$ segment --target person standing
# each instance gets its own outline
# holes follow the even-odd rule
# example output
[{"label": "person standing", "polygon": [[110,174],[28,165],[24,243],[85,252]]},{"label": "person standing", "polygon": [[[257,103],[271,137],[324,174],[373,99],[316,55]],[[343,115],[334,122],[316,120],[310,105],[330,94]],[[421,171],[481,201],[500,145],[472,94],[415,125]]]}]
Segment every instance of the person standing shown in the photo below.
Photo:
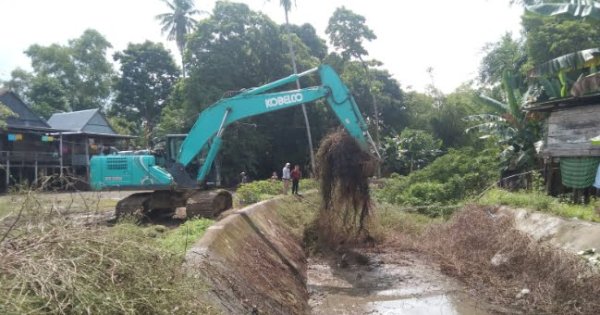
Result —
[{"label": "person standing", "polygon": [[282,171],[283,190],[283,194],[287,195],[289,189],[291,178],[291,171],[290,169],[291,165],[288,161],[288,163],[286,163]]},{"label": "person standing", "polygon": [[299,165],[295,165],[294,169],[291,171],[292,187],[292,194],[298,195],[299,182],[300,178],[301,180],[302,174],[300,170],[300,166]]},{"label": "person standing", "polygon": [[243,170],[240,174],[240,183],[242,184],[246,184],[248,182],[248,178],[245,172]]}]

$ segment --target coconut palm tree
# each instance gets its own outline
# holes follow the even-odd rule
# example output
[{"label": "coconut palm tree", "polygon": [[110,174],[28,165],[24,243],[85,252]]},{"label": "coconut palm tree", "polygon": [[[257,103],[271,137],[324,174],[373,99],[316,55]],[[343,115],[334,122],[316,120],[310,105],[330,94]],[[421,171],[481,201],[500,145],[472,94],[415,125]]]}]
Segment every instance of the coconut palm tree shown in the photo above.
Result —
[{"label": "coconut palm tree", "polygon": [[181,55],[182,69],[183,76],[185,79],[185,65],[183,60],[184,56],[184,51],[186,40],[185,36],[193,30],[197,21],[192,17],[195,15],[200,13],[200,11],[195,9],[195,6],[193,0],[162,0],[170,8],[170,12],[157,15],[155,19],[159,20],[162,27],[163,34],[168,32],[167,39],[170,40],[175,40],[176,43]]},{"label": "coconut palm tree", "polygon": [[[294,49],[293,46],[289,24],[289,11],[291,11],[292,5],[292,0],[280,0],[280,6],[284,9],[285,17],[285,25],[286,35],[292,63],[294,74],[298,74]],[[301,106],[304,118],[306,129],[309,147],[310,154],[310,158],[312,171],[314,171],[316,167],[313,146],[309,120],[307,114],[306,108],[303,103]],[[301,87],[299,80],[296,80],[296,85],[299,90]]]}]

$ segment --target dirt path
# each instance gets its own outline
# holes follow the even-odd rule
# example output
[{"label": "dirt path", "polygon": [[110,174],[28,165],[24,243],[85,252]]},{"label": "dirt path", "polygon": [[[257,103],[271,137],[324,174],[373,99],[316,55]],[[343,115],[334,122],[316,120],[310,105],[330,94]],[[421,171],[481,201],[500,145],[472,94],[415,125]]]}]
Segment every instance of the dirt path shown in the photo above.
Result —
[{"label": "dirt path", "polygon": [[382,253],[365,253],[369,260],[367,264],[360,264],[342,259],[331,261],[320,258],[309,258],[307,280],[310,297],[309,303],[313,314],[405,314],[418,315],[422,314],[433,315],[439,314],[450,315],[482,315],[491,314],[488,307],[465,293],[465,289],[456,281],[443,275],[440,271],[430,266],[416,254],[404,252],[386,252]]}]

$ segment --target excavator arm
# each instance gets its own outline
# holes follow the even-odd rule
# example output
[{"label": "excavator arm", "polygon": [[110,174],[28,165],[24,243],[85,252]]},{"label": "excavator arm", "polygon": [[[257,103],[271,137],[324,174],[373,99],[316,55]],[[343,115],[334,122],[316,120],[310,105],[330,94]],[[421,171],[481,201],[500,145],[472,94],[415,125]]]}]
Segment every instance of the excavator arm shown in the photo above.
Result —
[{"label": "excavator arm", "polygon": [[[337,74],[330,66],[323,65],[302,73],[293,75],[256,88],[245,90],[234,97],[223,99],[212,105],[202,112],[182,144],[177,156],[177,162],[170,167],[169,171],[173,176],[175,183],[181,186],[192,186],[205,179],[219,150],[223,133],[228,125],[242,119],[300,105],[324,98],[349,134],[354,137],[364,150],[368,150],[371,145],[378,156],[377,150],[370,136],[365,122],[352,96]],[[321,85],[297,90],[267,93],[269,91],[287,84],[314,72],[318,72],[321,80]],[[195,181],[191,180],[185,171],[185,167],[205,148],[209,149]]]}]

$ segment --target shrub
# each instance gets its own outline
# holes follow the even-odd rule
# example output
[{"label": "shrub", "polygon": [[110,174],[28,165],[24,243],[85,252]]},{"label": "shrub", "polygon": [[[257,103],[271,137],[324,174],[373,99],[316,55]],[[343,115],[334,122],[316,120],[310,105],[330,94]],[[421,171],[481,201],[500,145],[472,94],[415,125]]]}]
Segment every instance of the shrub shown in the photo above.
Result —
[{"label": "shrub", "polygon": [[[579,257],[563,251],[557,250],[549,245],[538,242],[515,228],[513,218],[508,216],[490,215],[489,207],[469,206],[455,213],[448,223],[430,226],[420,239],[422,250],[432,254],[439,262],[441,271],[460,279],[470,285],[478,288],[478,292],[486,295],[498,304],[516,305],[524,309],[526,314],[597,314],[600,306],[600,274]],[[526,287],[530,292],[515,300],[515,295]]]},{"label": "shrub", "polygon": [[240,185],[242,186],[236,190],[236,196],[240,204],[248,204],[255,203],[259,201],[267,199],[272,196],[280,194],[282,191],[282,185],[281,181],[262,180],[256,181]]},{"label": "shrub", "polygon": [[164,248],[175,252],[185,254],[186,250],[190,248],[204,233],[208,227],[212,225],[215,221],[205,218],[194,219],[189,220],[179,226],[178,228],[167,233],[159,242]]},{"label": "shrub", "polygon": [[[383,187],[375,191],[376,199],[389,203],[410,206],[431,206],[448,205],[458,202],[471,195],[478,194],[497,180],[498,176],[496,154],[495,150],[486,150],[478,152],[470,148],[459,150],[451,150],[423,169],[414,172],[406,176],[393,175],[389,178],[383,180]],[[430,213],[440,213],[436,210]]]}]

